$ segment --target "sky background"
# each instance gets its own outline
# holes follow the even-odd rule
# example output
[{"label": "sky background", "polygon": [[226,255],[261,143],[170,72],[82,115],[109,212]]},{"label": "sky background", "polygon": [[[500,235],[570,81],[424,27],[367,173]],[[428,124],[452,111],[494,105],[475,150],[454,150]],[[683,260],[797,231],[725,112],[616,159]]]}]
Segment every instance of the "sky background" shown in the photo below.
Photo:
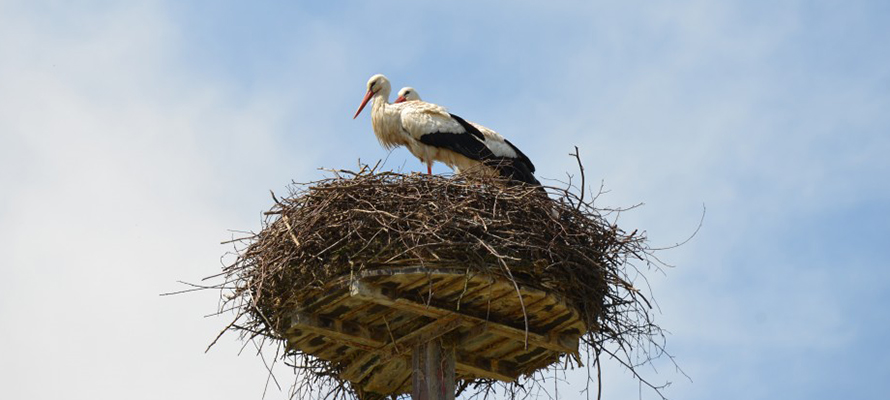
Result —
[{"label": "sky background", "polygon": [[[184,288],[176,280],[196,281],[219,271],[231,230],[258,230],[272,190],[282,194],[289,182],[322,178],[319,167],[346,168],[388,157],[386,168],[422,171],[422,165],[401,148],[387,154],[372,135],[368,113],[351,120],[371,74],[386,73],[395,89],[411,84],[425,99],[505,134],[536,163],[539,178],[561,179],[577,170],[569,153],[579,145],[589,181],[611,190],[598,204],[615,207],[646,203],[618,220],[626,230],[646,230],[653,246],[668,246],[685,239],[698,225],[703,205],[708,209],[701,231],[690,243],[660,255],[675,267],[649,276],[661,312],[656,320],[669,331],[668,348],[692,381],[665,365],[646,375],[655,382],[674,382],[664,393],[672,399],[884,399],[890,391],[890,289],[890,1],[541,1],[424,3],[413,1],[336,2],[129,1],[0,1],[0,396],[9,399],[260,399],[267,375],[261,361],[227,335],[207,355],[203,351],[228,319],[202,317],[217,310],[214,292],[161,298],[158,294]],[[639,385],[620,366],[606,364],[604,399],[639,398]],[[564,399],[581,399],[584,375],[570,374],[560,392]],[[266,399],[284,399],[288,393],[272,388]],[[286,387],[292,376],[283,368],[278,376]]]}]

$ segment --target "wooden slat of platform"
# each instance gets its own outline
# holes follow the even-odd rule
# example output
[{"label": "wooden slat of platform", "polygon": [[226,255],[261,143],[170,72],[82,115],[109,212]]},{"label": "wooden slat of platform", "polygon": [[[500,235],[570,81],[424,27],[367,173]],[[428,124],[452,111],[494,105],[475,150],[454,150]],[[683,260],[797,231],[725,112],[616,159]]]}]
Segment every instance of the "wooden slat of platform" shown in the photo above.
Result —
[{"label": "wooden slat of platform", "polygon": [[517,365],[513,362],[487,358],[469,353],[465,352],[458,352],[456,357],[458,361],[457,366],[458,371],[481,377],[496,379],[503,381],[510,382],[514,381],[517,369]]},{"label": "wooden slat of platform", "polygon": [[[442,305],[455,301],[455,307],[479,308],[483,303],[488,312],[516,314],[517,310],[521,311],[515,287],[511,283],[504,281],[496,281],[489,276],[448,269],[426,269],[419,267],[408,267],[395,269],[362,271],[359,276],[363,278],[368,277],[370,281],[387,283],[384,287],[402,293],[416,292],[418,296],[423,295],[420,289],[426,290],[426,298],[432,292]],[[558,327],[566,320],[572,320],[575,329],[579,334],[586,331],[585,326],[579,319],[576,311],[557,297],[537,289],[521,287],[531,326],[542,326],[551,322],[545,331]],[[429,276],[436,275],[451,275],[451,282],[443,283],[446,278],[436,278],[431,290],[429,286],[422,288],[428,281]],[[542,300],[549,309],[539,312],[527,304],[541,304]],[[496,301],[507,297],[511,294],[517,298],[504,302]],[[398,282],[395,289],[390,285],[393,281]],[[553,324],[556,319],[561,317],[564,319]],[[456,303],[459,298],[460,306]],[[464,293],[464,286],[468,289]],[[454,290],[457,286],[461,290]],[[490,290],[482,290],[483,287]]]},{"label": "wooden slat of platform", "polygon": [[488,310],[491,303],[495,300],[511,294],[515,294],[515,290],[512,286],[497,282],[486,282],[483,280],[474,291],[469,291],[460,299],[461,309],[484,309]]},{"label": "wooden slat of platform", "polygon": [[325,336],[334,341],[342,343],[368,351],[375,351],[382,346],[385,341],[386,333],[378,331],[373,332],[365,326],[341,320],[328,318],[300,312],[296,312],[292,314],[292,326],[297,327],[302,330]]},{"label": "wooden slat of platform", "polygon": [[371,352],[362,352],[354,359],[349,362],[344,370],[340,374],[341,378],[354,382],[361,382],[372,372],[374,368],[379,362],[381,355]]},{"label": "wooden slat of platform", "polygon": [[379,366],[374,369],[374,373],[369,375],[363,385],[364,390],[379,393],[395,393],[407,391],[405,389],[399,390],[405,380],[405,375],[411,372],[410,363],[405,357],[393,358],[389,362],[382,364],[376,364]]},{"label": "wooden slat of platform", "polygon": [[[369,385],[367,390],[378,391],[404,380],[399,378],[402,373],[395,369],[402,362],[395,359],[407,353],[419,343],[426,343],[450,332],[463,324],[460,316],[456,315],[426,323],[426,325],[407,334],[399,336],[395,342],[388,342],[389,335],[379,330],[372,330],[357,324],[314,315],[297,312],[292,317],[293,331],[306,332],[314,334],[291,338],[291,342],[309,352],[320,356],[331,351],[337,352],[344,346],[364,350],[367,354],[359,357],[348,365],[342,376],[352,381],[360,381],[370,374],[373,369],[380,367],[379,375],[385,377],[376,377]],[[497,375],[495,370],[488,375]]]},{"label": "wooden slat of platform", "polygon": [[[373,365],[383,364],[388,363],[391,359],[400,357],[410,353],[411,349],[418,344],[435,340],[451,332],[461,326],[463,322],[458,316],[454,318],[435,320],[425,326],[399,338],[395,343],[391,342],[381,347],[372,353],[379,355]],[[363,358],[359,361],[363,364],[367,364],[368,358]],[[346,368],[351,372],[355,372],[355,368]]]},{"label": "wooden slat of platform", "polygon": [[454,269],[426,269],[419,266],[391,269],[362,271],[348,279],[333,282],[327,289],[309,293],[299,312],[293,314],[291,328],[286,334],[288,347],[334,362],[342,367],[341,377],[368,391],[380,393],[407,393],[411,388],[410,349],[418,343],[440,340],[448,333],[447,341],[456,346],[455,365],[457,376],[468,379],[485,378],[512,381],[521,373],[527,373],[556,361],[561,353],[577,353],[578,338],[586,331],[577,311],[555,296],[536,289],[520,287],[530,326],[527,345],[524,318],[517,291],[512,282]]},{"label": "wooden slat of platform", "polygon": [[[293,329],[318,335],[323,336],[326,340],[343,344],[382,356],[382,362],[396,355],[399,349],[406,350],[417,343],[432,340],[446,334],[463,325],[463,318],[457,314],[426,323],[422,328],[414,330],[407,334],[398,336],[395,342],[390,341],[391,335],[378,329],[372,330],[357,324],[299,312],[295,312],[292,317]],[[297,336],[291,336],[296,340],[301,340]]]},{"label": "wooden slat of platform", "polygon": [[301,306],[301,310],[310,313],[315,313],[319,307],[326,305],[337,299],[342,298],[348,291],[348,289],[340,285],[336,285],[331,288],[315,296],[309,301]]},{"label": "wooden slat of platform", "polygon": [[[432,304],[420,304],[400,297],[387,290],[354,279],[349,285],[351,295],[355,297],[405,311],[433,318],[445,317],[456,312],[438,307]],[[528,340],[528,344],[562,352],[574,352],[577,348],[577,338],[560,335],[549,337],[492,321],[463,312],[459,312],[468,324],[487,324],[493,333],[514,339],[524,341]]]},{"label": "wooden slat of platform", "polygon": [[[408,335],[401,337],[396,344],[385,343],[384,334],[380,332],[373,333],[365,328],[346,322],[339,322],[327,318],[300,313],[296,313],[293,319],[295,325],[300,331],[313,333],[313,335],[304,335],[302,339],[296,339],[297,344],[301,341],[315,342],[312,348],[323,348],[336,350],[345,345],[354,348],[365,350],[366,354],[360,357],[347,367],[342,376],[350,381],[360,381],[370,374],[374,369],[384,365],[379,372],[383,378],[377,378],[368,384],[365,390],[379,391],[401,381],[402,373],[396,369],[404,363],[395,359],[405,357],[410,348],[418,343],[429,342],[461,326],[463,322],[462,317],[456,314],[436,321]],[[458,370],[464,373],[506,381],[512,381],[516,372],[515,362],[486,358],[467,352],[460,352],[458,356]]]},{"label": "wooden slat of platform", "polygon": [[491,333],[486,324],[478,324],[475,326],[465,328],[458,339],[463,349],[472,353],[480,352],[498,345],[504,341],[515,341],[514,339],[501,336]]}]

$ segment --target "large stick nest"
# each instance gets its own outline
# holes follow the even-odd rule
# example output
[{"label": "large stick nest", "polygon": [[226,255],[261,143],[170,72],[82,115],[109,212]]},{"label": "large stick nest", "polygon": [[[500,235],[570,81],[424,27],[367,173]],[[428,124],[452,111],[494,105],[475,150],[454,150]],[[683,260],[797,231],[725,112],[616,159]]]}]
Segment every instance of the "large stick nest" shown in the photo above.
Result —
[{"label": "large stick nest", "polygon": [[[599,354],[609,354],[634,372],[641,359],[634,351],[661,350],[661,330],[652,323],[650,304],[632,284],[639,273],[632,260],[648,262],[651,251],[643,234],[625,232],[605,219],[610,213],[596,208],[576,190],[550,188],[550,197],[538,188],[522,185],[507,185],[499,181],[363,170],[358,173],[337,170],[331,178],[291,186],[291,194],[278,200],[269,212],[261,232],[241,240],[236,261],[224,268],[227,283],[220,285],[225,295],[227,309],[236,309],[237,316],[229,327],[253,339],[270,339],[281,344],[281,333],[289,327],[289,314],[308,293],[317,292],[334,279],[365,269],[412,265],[457,268],[508,279],[524,287],[532,287],[555,293],[577,309],[590,330],[582,338],[583,350],[597,357],[586,366],[599,368]],[[346,398],[354,395],[348,384],[337,381],[337,369],[325,361],[304,355],[294,358],[311,388],[325,383]],[[461,383],[481,393],[491,390],[494,380]],[[527,382],[512,385],[528,391]],[[327,398],[331,393],[318,393]]]}]

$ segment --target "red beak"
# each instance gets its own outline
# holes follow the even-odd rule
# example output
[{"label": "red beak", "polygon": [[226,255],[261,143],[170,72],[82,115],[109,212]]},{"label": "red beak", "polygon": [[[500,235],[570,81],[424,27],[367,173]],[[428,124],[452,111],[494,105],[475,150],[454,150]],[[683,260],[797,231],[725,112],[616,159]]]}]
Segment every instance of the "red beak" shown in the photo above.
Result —
[{"label": "red beak", "polygon": [[354,119],[357,117],[366,105],[374,93],[370,90],[368,90],[361,103],[353,118]]},{"label": "red beak", "polygon": [[398,96],[394,103],[400,103],[408,100],[403,96]]}]

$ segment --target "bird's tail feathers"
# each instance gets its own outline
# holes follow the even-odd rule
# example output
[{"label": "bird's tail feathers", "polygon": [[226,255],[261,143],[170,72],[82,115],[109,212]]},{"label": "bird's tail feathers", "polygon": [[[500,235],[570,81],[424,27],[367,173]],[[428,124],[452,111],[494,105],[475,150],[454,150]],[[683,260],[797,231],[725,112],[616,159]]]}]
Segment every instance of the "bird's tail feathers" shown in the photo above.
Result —
[{"label": "bird's tail feathers", "polygon": [[486,164],[497,170],[501,177],[514,182],[521,182],[530,185],[540,187],[543,191],[543,188],[540,183],[535,177],[533,173],[528,166],[520,160],[501,158],[496,160],[487,160]]}]

